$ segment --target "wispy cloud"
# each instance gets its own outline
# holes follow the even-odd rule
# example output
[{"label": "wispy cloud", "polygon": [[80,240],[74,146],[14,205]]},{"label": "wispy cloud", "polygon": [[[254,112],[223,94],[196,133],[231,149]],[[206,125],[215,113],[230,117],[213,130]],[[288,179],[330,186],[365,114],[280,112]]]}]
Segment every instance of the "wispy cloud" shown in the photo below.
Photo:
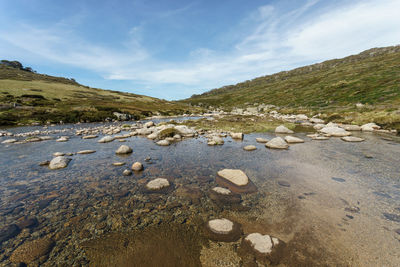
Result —
[{"label": "wispy cloud", "polygon": [[[240,33],[244,37],[228,50],[221,52],[214,51],[212,47],[194,47],[186,61],[168,61],[157,58],[144,44],[142,33],[146,30],[145,25],[134,27],[126,35],[126,40],[117,47],[110,48],[100,44],[93,43],[78,35],[63,24],[46,28],[42,28],[20,24],[11,31],[0,30],[0,39],[46,59],[94,71],[102,75],[105,79],[126,80],[141,84],[145,87],[158,88],[166,84],[174,85],[178,88],[186,87],[196,89],[208,89],[299,66],[305,63],[311,63],[336,57],[341,57],[373,47],[391,45],[400,43],[400,17],[397,12],[400,8],[400,0],[374,0],[353,2],[338,6],[332,5],[327,9],[317,10],[318,1],[314,0],[292,10],[282,10],[271,5],[261,6],[246,18],[246,34]],[[168,11],[164,15],[169,17],[177,13],[184,12],[192,6],[190,5],[177,10]],[[179,96],[189,96],[187,90]]]}]

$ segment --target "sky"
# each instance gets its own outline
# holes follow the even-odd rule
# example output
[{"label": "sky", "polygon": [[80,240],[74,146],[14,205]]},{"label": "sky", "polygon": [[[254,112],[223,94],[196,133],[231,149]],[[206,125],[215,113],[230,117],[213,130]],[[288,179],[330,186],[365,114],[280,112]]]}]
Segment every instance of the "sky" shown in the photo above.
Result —
[{"label": "sky", "polygon": [[250,0],[163,0],[75,0],[65,1],[43,0],[0,0],[0,59],[17,60],[39,72],[51,75],[74,78],[80,83],[88,86],[147,95],[170,100],[182,99],[219,87],[330,59],[343,57],[361,52],[367,49],[400,44],[400,0],[278,0],[274,1]]}]

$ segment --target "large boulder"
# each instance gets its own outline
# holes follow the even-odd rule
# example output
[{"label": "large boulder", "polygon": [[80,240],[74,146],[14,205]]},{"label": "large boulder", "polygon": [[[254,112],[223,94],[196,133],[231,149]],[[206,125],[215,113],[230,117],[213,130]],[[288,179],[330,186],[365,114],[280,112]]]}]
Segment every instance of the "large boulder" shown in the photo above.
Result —
[{"label": "large boulder", "polygon": [[275,133],[286,134],[292,134],[293,132],[293,131],[282,125],[281,125],[277,127],[276,126]]},{"label": "large boulder", "polygon": [[49,164],[49,168],[55,170],[55,169],[59,169],[67,167],[69,163],[72,160],[69,158],[67,158],[63,156],[59,156],[52,159]]},{"label": "large boulder", "polygon": [[265,144],[265,145],[267,148],[280,149],[287,149],[289,147],[287,143],[280,137],[275,137]]},{"label": "large boulder", "polygon": [[329,127],[325,127],[320,130],[320,132],[328,136],[340,137],[347,136],[351,135],[351,133],[347,131],[342,128],[336,126],[333,126]]},{"label": "large boulder", "polygon": [[132,153],[133,149],[126,145],[121,145],[116,151],[115,153],[118,154],[127,154]]}]

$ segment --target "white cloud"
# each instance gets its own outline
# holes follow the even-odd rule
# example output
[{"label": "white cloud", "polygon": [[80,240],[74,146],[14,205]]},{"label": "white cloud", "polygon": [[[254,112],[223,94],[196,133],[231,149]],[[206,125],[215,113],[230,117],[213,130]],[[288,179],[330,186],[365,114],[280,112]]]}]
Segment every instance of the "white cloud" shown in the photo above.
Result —
[{"label": "white cloud", "polygon": [[127,35],[127,40],[118,47],[111,49],[100,44],[94,44],[75,34],[63,25],[44,29],[23,25],[11,31],[0,30],[0,39],[47,59],[95,71],[104,76],[104,79],[131,80],[151,88],[159,88],[166,84],[176,84],[177,88],[187,87],[208,89],[299,66],[305,62],[311,63],[336,57],[341,57],[373,47],[400,44],[400,0],[376,0],[352,2],[339,6],[331,6],[327,9],[320,10],[316,7],[319,1],[313,0],[296,9],[283,12],[272,6],[262,6],[247,18],[248,24],[246,36],[228,51],[218,53],[210,47],[195,47],[186,61],[167,61],[156,58],[142,45],[142,33],[147,29],[142,25],[132,28]]}]

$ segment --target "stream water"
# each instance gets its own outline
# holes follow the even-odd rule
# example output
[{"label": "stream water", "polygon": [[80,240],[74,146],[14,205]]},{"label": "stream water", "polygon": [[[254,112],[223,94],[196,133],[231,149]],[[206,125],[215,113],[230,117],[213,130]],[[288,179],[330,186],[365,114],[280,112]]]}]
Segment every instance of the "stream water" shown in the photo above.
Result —
[{"label": "stream water", "polygon": [[[287,249],[279,264],[283,266],[400,266],[400,144],[395,137],[384,137],[370,133],[356,133],[367,140],[361,143],[348,143],[336,138],[323,141],[312,141],[302,133],[294,134],[307,142],[290,146],[289,150],[271,150],[254,140],[258,137],[271,139],[275,134],[247,134],[242,142],[227,137],[223,146],[207,146],[207,140],[203,137],[185,139],[166,147],[158,146],[152,141],[138,136],[127,138],[125,142],[96,143],[98,139],[83,140],[72,130],[81,126],[63,125],[54,128],[67,130],[52,136],[71,135],[69,142],[44,141],[21,144],[0,144],[0,226],[1,232],[0,257],[1,266],[10,266],[12,252],[22,244],[35,240],[52,240],[48,255],[31,261],[44,266],[156,266],[161,263],[165,266],[198,266],[258,266],[253,262],[236,251],[241,242],[219,243],[206,240],[201,231],[203,225],[208,219],[224,217],[241,223],[244,234],[258,232],[278,237],[287,244]],[[242,195],[242,202],[238,206],[225,205],[210,198],[210,191],[216,184],[216,172],[225,168],[243,170],[259,190],[255,193]],[[74,153],[85,149],[96,150],[94,154],[80,155],[75,153],[66,169],[52,170],[45,166],[39,166],[39,162],[51,159],[54,152]],[[156,177],[165,177],[171,181],[173,190],[162,194],[149,193],[143,190],[145,183]],[[143,162],[144,171],[123,177],[122,172],[136,161]],[[117,156],[114,151],[122,144],[131,146],[134,152],[127,156]],[[5,238],[4,230],[15,224],[19,230]],[[41,127],[7,129],[14,132],[30,131]],[[256,151],[243,151],[243,147],[250,144],[256,145]],[[112,162],[126,162],[125,166],[113,166]],[[99,124],[85,124],[86,127]],[[29,250],[25,253],[36,253]]]}]

